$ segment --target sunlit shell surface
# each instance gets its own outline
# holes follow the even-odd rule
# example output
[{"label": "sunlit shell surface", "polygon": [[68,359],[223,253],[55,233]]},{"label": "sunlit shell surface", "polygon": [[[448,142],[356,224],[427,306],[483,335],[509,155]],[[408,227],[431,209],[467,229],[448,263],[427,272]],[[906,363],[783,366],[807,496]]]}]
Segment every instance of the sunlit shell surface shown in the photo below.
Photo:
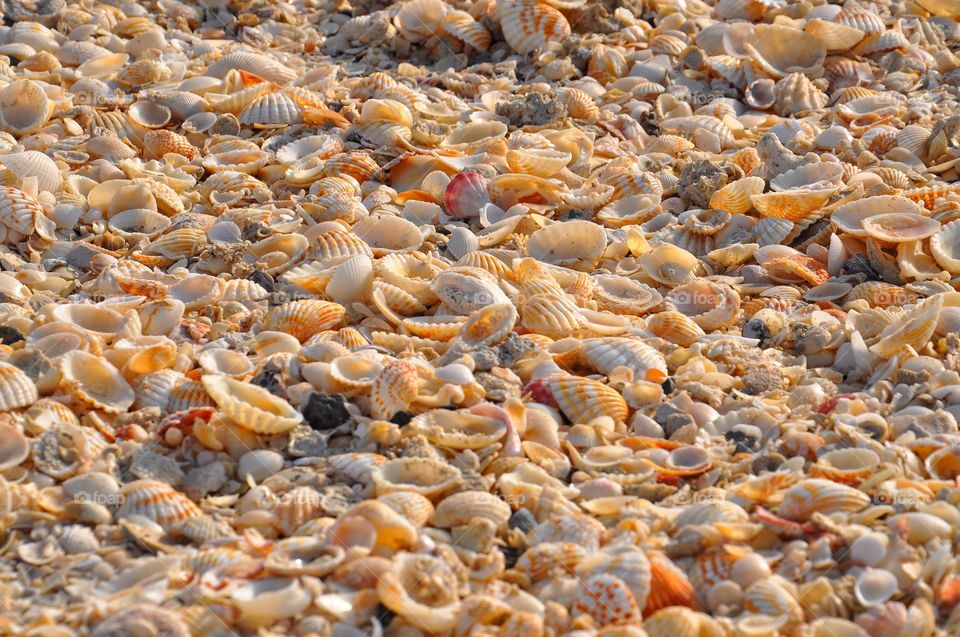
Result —
[{"label": "sunlit shell surface", "polygon": [[960,26],[957,0],[426,0],[127,2],[4,0],[0,44],[0,633],[28,637],[275,637],[942,637],[960,634],[960,514]]}]

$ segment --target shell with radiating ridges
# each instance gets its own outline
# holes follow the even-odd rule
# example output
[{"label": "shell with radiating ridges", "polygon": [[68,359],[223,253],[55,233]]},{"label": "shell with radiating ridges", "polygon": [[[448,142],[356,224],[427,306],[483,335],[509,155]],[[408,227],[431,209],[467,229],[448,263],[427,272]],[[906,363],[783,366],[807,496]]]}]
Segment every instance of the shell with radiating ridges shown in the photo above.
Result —
[{"label": "shell with radiating ridges", "polygon": [[789,520],[808,521],[813,513],[855,512],[866,508],[870,502],[869,496],[858,489],[824,479],[807,479],[793,486],[783,494],[783,499],[777,509],[779,515]]},{"label": "shell with radiating ridges", "polygon": [[608,416],[616,422],[624,422],[628,414],[628,408],[622,396],[614,389],[598,381],[565,374],[553,374],[545,380],[550,393],[565,415],[573,424],[586,423],[600,416]]},{"label": "shell with radiating ridges", "polygon": [[275,396],[264,388],[225,376],[208,374],[201,379],[203,386],[225,416],[229,417],[239,425],[256,433],[272,435],[282,433],[291,429],[304,420],[303,416],[285,401]]},{"label": "shell with radiating ridges", "polygon": [[552,7],[533,0],[497,0],[497,8],[500,14],[501,22],[504,38],[513,50],[521,55],[525,55],[544,46],[548,42],[563,40],[571,34],[571,27],[564,15]]},{"label": "shell with radiating ridges", "polygon": [[343,319],[345,312],[344,307],[336,303],[316,300],[300,300],[286,303],[272,309],[265,317],[262,326],[263,330],[284,332],[292,335],[302,342],[314,335],[337,325]]},{"label": "shell with radiating ridges", "polygon": [[390,419],[399,411],[405,410],[416,398],[419,387],[419,378],[416,364],[400,359],[394,359],[386,364],[374,380],[370,397],[370,407],[372,417],[382,419]]},{"label": "shell with radiating ridges", "polygon": [[121,488],[122,503],[116,513],[118,519],[128,518],[135,515],[142,516],[154,522],[166,530],[170,528],[176,523],[203,514],[198,506],[183,494],[166,483],[153,480],[138,480],[127,484]]},{"label": "shell with radiating ridges", "polygon": [[635,380],[649,380],[655,382],[663,382],[668,374],[666,363],[662,354],[654,348],[637,339],[622,337],[584,339],[582,342],[579,354],[584,361],[602,374],[609,375],[618,367],[626,367],[633,372]]}]

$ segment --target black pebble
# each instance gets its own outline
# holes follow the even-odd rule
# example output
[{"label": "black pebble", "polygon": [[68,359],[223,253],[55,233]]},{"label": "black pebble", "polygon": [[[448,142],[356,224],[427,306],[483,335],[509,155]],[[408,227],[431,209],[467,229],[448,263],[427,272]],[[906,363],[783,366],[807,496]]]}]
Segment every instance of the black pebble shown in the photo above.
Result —
[{"label": "black pebble", "polygon": [[306,406],[303,410],[304,417],[308,425],[315,430],[324,430],[333,429],[350,420],[351,416],[347,410],[345,401],[342,396],[323,393],[312,393]]},{"label": "black pebble", "polygon": [[668,377],[661,385],[664,394],[669,394],[673,392],[676,386],[675,382],[672,378]]},{"label": "black pebble", "polygon": [[500,549],[504,556],[505,560],[505,568],[512,568],[514,567],[522,552],[520,549],[508,546],[502,546]]},{"label": "black pebble", "polygon": [[532,513],[528,509],[522,508],[516,511],[509,519],[508,524],[510,528],[516,528],[520,530],[524,533],[530,532],[537,524],[537,523]]},{"label": "black pebble", "polygon": [[14,328],[7,326],[0,326],[0,343],[7,345],[11,345],[20,341],[24,340],[24,337]]},{"label": "black pebble", "polygon": [[381,603],[379,603],[375,611],[374,617],[378,620],[382,627],[387,627],[393,620],[397,616],[394,612]]},{"label": "black pebble", "polygon": [[398,425],[402,427],[409,424],[413,417],[409,412],[404,411],[396,412],[390,420],[390,422]]},{"label": "black pebble", "polygon": [[286,389],[283,381],[282,372],[274,363],[268,363],[257,376],[250,380],[251,384],[257,385],[266,389],[272,394],[286,400],[287,396]]},{"label": "black pebble", "polygon": [[755,438],[741,431],[731,430],[724,435],[725,439],[735,443],[736,447],[736,453],[749,453],[753,451],[757,441]]}]

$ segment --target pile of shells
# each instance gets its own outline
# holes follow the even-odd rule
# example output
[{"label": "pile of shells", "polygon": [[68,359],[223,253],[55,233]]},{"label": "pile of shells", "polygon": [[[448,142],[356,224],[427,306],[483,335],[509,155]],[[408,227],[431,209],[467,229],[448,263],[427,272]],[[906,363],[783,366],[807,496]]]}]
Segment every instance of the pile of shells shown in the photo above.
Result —
[{"label": "pile of shells", "polygon": [[944,637],[960,634],[960,7],[957,0],[537,0],[3,0],[0,38],[0,634],[30,637],[368,637]]}]

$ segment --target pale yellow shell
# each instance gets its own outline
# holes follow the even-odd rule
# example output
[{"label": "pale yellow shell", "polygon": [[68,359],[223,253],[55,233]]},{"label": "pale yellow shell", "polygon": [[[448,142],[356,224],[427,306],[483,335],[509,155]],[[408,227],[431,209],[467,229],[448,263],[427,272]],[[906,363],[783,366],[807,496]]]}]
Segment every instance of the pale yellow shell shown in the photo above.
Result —
[{"label": "pale yellow shell", "polygon": [[233,379],[223,375],[203,375],[202,381],[203,386],[223,413],[242,427],[261,434],[278,434],[287,431],[303,421],[303,416],[286,402],[280,399],[261,387]]}]

